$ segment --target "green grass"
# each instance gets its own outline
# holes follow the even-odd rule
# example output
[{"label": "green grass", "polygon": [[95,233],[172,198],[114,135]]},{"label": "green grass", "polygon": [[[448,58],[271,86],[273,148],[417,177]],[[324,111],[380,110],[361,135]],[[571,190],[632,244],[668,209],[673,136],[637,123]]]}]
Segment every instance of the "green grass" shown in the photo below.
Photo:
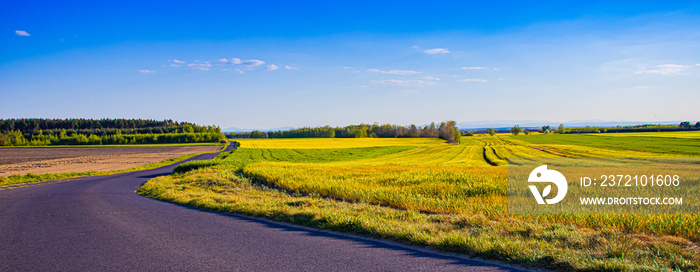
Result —
[{"label": "green grass", "polygon": [[501,260],[530,267],[537,267],[568,271],[697,271],[699,260],[698,255],[685,250],[694,244],[684,238],[643,235],[608,227],[595,229],[578,227],[570,224],[550,223],[512,219],[494,220],[480,213],[422,213],[413,209],[400,209],[363,202],[353,202],[324,197],[317,193],[303,194],[298,192],[270,187],[266,182],[250,178],[233,168],[220,165],[171,176],[159,177],[146,183],[138,192],[144,196],[217,211],[244,214],[318,228],[352,233],[391,240],[479,257]]},{"label": "green grass", "polygon": [[[257,140],[256,145],[270,148],[241,148],[233,152],[222,153],[213,161],[187,163],[175,175],[157,178],[146,183],[138,192],[146,196],[219,211],[240,213],[319,228],[350,232],[461,253],[531,266],[570,271],[698,271],[699,267],[698,241],[700,237],[700,217],[695,215],[510,215],[507,211],[507,167],[488,165],[487,160],[503,165],[510,156],[659,156],[674,155],[675,137],[615,137],[620,140],[647,144],[633,149],[626,147],[608,148],[612,137],[574,135],[541,135],[518,136],[468,137],[459,145],[436,143],[432,145],[399,146],[400,139],[391,140],[394,147],[332,148],[329,141],[295,139],[293,146],[304,146],[300,149],[283,149],[288,142]],[[370,138],[360,142],[342,141],[343,146],[376,146]],[[685,141],[698,139],[685,135]]]},{"label": "green grass", "polygon": [[327,162],[346,161],[373,158],[409,150],[415,148],[410,146],[385,146],[381,147],[346,148],[340,149],[266,149],[250,149],[240,148],[233,153],[233,151],[223,153],[217,156],[217,160],[209,161],[196,161],[184,163],[175,168],[175,173],[181,173],[196,169],[218,165],[227,165],[231,167],[240,167],[255,162],[269,161],[302,162],[308,163]]},{"label": "green grass", "polygon": [[275,149],[327,149],[350,148],[372,147],[391,146],[426,146],[443,145],[447,144],[443,140],[435,138],[315,138],[311,139],[297,138],[286,138],[284,139],[236,139],[240,144],[240,148]]},{"label": "green grass", "polygon": [[653,137],[660,137],[683,138],[696,138],[700,137],[700,130],[695,131],[672,131],[660,133],[658,132],[639,132],[617,133],[590,134],[592,135],[596,135],[612,137],[632,137],[636,136]]},{"label": "green grass", "polygon": [[224,154],[220,155],[221,159],[226,160],[244,160],[252,162],[255,161],[276,161],[295,162],[312,163],[327,162],[346,161],[372,158],[404,151],[414,148],[413,146],[384,146],[382,147],[346,148],[334,149],[248,149],[242,148],[236,151],[234,157],[229,157],[231,154]]},{"label": "green grass", "polygon": [[[700,132],[694,132],[697,137],[669,137],[639,136],[635,135],[625,136],[621,133],[614,136],[595,134],[577,134],[573,135],[569,134],[541,135],[515,136],[511,138],[533,144],[544,145],[574,145],[616,150],[629,151],[651,152],[664,155],[683,156],[700,156]],[[664,135],[667,132],[659,132]]]},{"label": "green grass", "polygon": [[[220,151],[213,151],[211,152],[202,152],[189,154],[174,158],[168,159],[164,161],[146,165],[134,167],[126,169],[107,171],[99,171],[77,172],[54,174],[49,173],[45,174],[33,174],[29,173],[25,175],[13,175],[6,177],[0,177],[0,190],[9,189],[24,186],[29,183],[33,183],[45,181],[72,178],[83,176],[106,175],[145,170],[154,169],[188,159],[200,154],[211,153],[215,153]],[[224,144],[221,150],[224,150],[229,144]]]}]

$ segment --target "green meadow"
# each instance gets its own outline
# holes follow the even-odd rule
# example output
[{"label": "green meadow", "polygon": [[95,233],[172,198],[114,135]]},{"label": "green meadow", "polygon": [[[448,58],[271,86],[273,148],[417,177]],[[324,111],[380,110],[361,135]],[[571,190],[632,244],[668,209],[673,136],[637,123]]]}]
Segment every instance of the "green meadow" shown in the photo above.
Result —
[{"label": "green meadow", "polygon": [[529,266],[568,271],[693,271],[700,269],[700,217],[696,215],[512,215],[507,211],[507,159],[511,157],[605,157],[700,156],[700,132],[658,133],[533,135],[511,136],[507,135],[463,137],[460,145],[422,139],[344,139],[337,141],[322,139],[240,140],[238,150],[221,154],[212,161],[186,163],[176,168],[175,174],[150,180],[138,191],[144,196],[220,211],[245,214],[319,228],[349,232]]}]

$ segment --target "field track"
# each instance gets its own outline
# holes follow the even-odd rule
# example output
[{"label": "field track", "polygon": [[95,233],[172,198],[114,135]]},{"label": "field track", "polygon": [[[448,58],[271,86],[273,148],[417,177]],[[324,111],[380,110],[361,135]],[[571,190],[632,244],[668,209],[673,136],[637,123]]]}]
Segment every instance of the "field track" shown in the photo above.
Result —
[{"label": "field track", "polygon": [[[268,271],[514,271],[518,270],[486,263],[378,241],[319,231],[247,217],[204,211],[142,197],[134,193],[147,179],[171,173],[176,164],[156,169],[105,176],[96,176],[61,182],[51,182],[28,187],[0,191],[0,271]],[[192,159],[211,159],[217,154],[202,154]]]}]

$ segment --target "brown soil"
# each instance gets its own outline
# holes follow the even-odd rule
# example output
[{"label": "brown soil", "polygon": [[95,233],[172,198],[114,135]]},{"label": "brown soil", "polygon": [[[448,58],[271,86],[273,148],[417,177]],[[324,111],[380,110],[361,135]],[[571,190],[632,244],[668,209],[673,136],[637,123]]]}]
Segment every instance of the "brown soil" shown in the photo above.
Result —
[{"label": "brown soil", "polygon": [[41,148],[0,148],[0,176],[9,176],[15,174],[24,174],[31,173],[36,174],[118,170],[155,163],[187,154],[219,150],[222,146],[164,146],[160,147],[63,147]]}]

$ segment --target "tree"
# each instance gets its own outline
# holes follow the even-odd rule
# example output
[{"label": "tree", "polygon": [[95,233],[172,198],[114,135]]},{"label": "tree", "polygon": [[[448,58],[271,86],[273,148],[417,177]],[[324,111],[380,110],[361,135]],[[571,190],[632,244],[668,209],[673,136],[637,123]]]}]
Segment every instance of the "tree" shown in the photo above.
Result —
[{"label": "tree", "polygon": [[556,132],[560,134],[564,134],[565,132],[565,128],[563,124],[560,124],[557,129]]},{"label": "tree", "polygon": [[551,132],[551,128],[548,124],[547,126],[542,126],[541,130],[538,132],[545,134],[547,134]]},{"label": "tree", "polygon": [[693,126],[697,129],[698,128],[700,128],[700,121],[696,122],[697,123]]},{"label": "tree", "polygon": [[24,137],[21,131],[19,130],[13,130],[15,131],[10,131],[6,136],[6,141],[5,139],[4,145],[9,146],[23,146],[28,144],[27,140]]},{"label": "tree", "polygon": [[689,129],[691,125],[690,124],[688,121],[683,121],[685,122],[681,122],[679,126],[681,128]]},{"label": "tree", "polygon": [[454,130],[454,143],[458,144],[461,143],[461,139],[462,135],[458,128],[455,127]]},{"label": "tree", "polygon": [[518,125],[516,125],[510,129],[510,131],[513,135],[517,135],[521,133],[522,132],[522,128]]},{"label": "tree", "polygon": [[411,124],[408,133],[409,138],[410,137],[419,137],[420,135],[420,133],[418,129],[415,125]]},{"label": "tree", "polygon": [[428,137],[437,138],[439,137],[439,132],[437,128],[436,127],[434,122],[431,122],[430,127],[428,129]]},{"label": "tree", "polygon": [[450,143],[459,143],[459,139],[457,138],[461,137],[461,134],[455,126],[456,126],[456,122],[454,121],[449,121],[447,122],[442,122],[439,127],[439,138],[443,139]]},{"label": "tree", "polygon": [[255,130],[255,131],[250,132],[250,138],[265,138],[267,137],[267,133],[263,133],[265,132]]},{"label": "tree", "polygon": [[530,135],[530,131],[526,130],[525,130],[522,132],[526,135]]},{"label": "tree", "polygon": [[488,134],[491,134],[489,135],[493,136],[497,133],[496,132],[493,128],[488,128]]}]

